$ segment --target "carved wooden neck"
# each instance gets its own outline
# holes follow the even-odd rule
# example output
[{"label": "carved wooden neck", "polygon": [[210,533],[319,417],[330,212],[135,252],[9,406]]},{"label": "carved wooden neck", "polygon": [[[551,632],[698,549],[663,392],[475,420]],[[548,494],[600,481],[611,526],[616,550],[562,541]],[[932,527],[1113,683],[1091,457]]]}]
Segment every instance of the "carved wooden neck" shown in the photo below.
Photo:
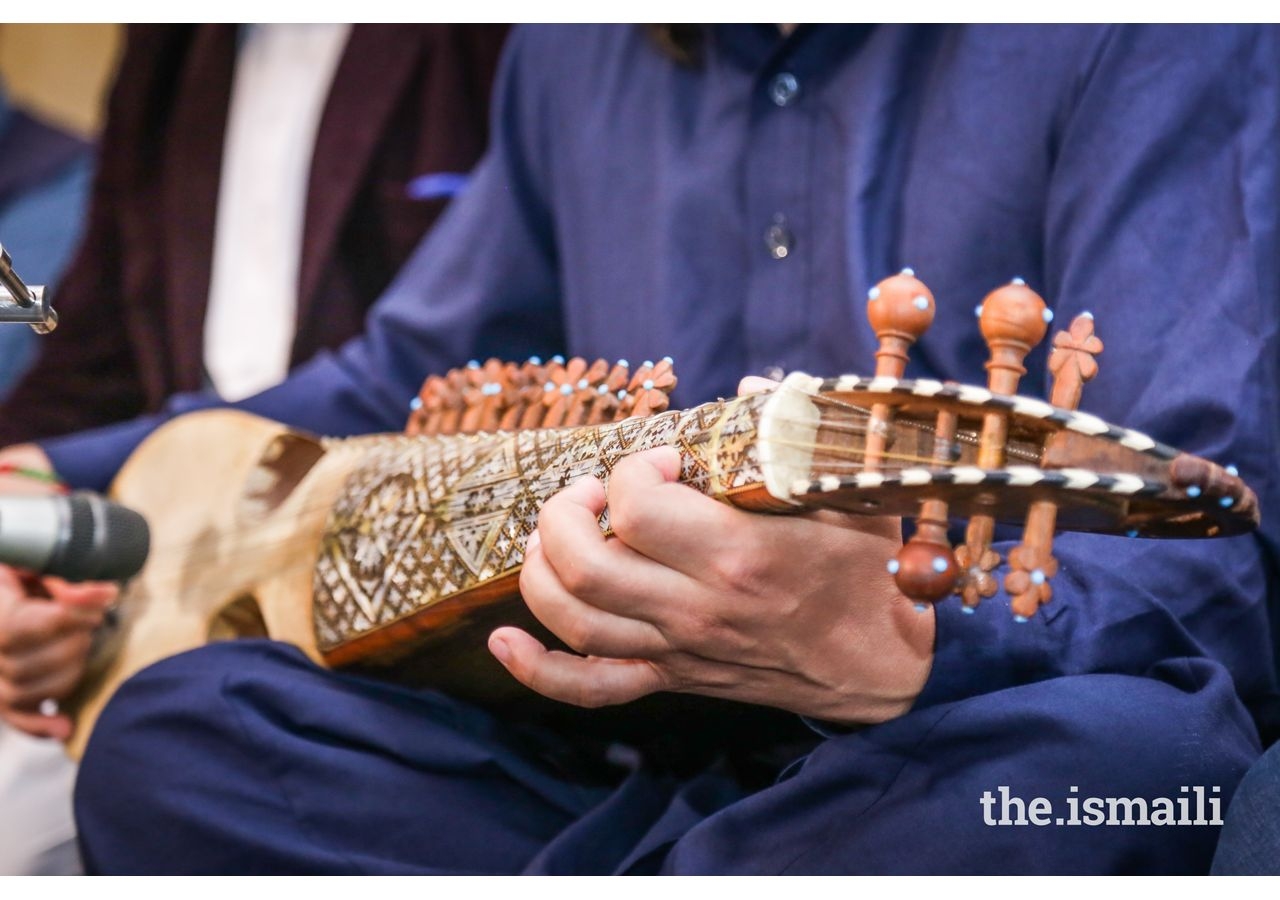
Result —
[{"label": "carved wooden neck", "polygon": [[758,441],[761,413],[771,398],[759,396],[710,403],[690,409],[589,427],[427,438],[396,435],[357,439],[365,450],[330,515],[314,580],[317,637],[322,651],[336,665],[360,650],[360,638],[429,606],[443,603],[517,573],[542,504],[569,482],[588,475],[607,480],[612,467],[624,456],[659,446],[676,446],[684,458],[681,480],[703,493],[747,508],[785,510],[794,506],[771,497],[764,484],[790,481],[804,465],[792,448],[762,460]]}]

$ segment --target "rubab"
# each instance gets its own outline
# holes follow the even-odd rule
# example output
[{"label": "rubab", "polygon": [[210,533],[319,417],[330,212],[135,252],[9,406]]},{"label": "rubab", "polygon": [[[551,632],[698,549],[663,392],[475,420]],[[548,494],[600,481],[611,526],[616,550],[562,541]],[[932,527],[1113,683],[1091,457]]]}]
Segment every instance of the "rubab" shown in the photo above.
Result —
[{"label": "rubab", "polygon": [[[1023,540],[1010,552],[1004,586],[1012,615],[1024,621],[1052,599],[1053,534],[1066,529],[1145,537],[1208,537],[1241,533],[1258,525],[1257,499],[1235,472],[1077,410],[1083,384],[1095,374],[1101,345],[1086,314],[1054,338],[1050,403],[1016,394],[1026,355],[1045,335],[1051,315],[1041,298],[1018,279],[990,293],[981,305],[979,324],[990,351],[987,387],[904,379],[909,350],[933,321],[935,298],[909,269],[870,290],[867,312],[880,343],[874,376],[824,379],[792,373],[771,392],[664,412],[675,379],[668,360],[638,368],[579,360],[505,364],[492,360],[426,380],[404,434],[321,440],[235,410],[185,415],[159,430],[132,455],[113,485],[113,497],[147,516],[156,539],[150,560],[121,596],[114,625],[100,642],[81,690],[70,704],[78,723],[70,750],[78,756],[102,707],[123,679],[156,660],[219,639],[264,635],[295,644],[323,665],[440,689],[506,709],[539,704],[485,652],[485,636],[500,623],[537,628],[518,597],[519,566],[542,503],[576,478],[607,475],[619,459],[644,448],[674,445],[683,457],[681,479],[695,489],[744,509],[778,515],[821,509],[915,518],[914,534],[889,565],[900,591],[923,606],[956,595],[966,611],[997,593],[999,556],[992,546],[995,523],[1023,524]],[[964,541],[953,550],[947,532],[955,520],[968,520]]]}]

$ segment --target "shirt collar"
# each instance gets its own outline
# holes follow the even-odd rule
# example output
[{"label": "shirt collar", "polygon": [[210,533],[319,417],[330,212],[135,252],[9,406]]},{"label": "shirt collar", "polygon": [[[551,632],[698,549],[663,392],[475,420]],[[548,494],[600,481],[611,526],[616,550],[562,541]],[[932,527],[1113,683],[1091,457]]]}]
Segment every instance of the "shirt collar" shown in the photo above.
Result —
[{"label": "shirt collar", "polygon": [[710,29],[708,51],[745,70],[762,75],[785,69],[810,79],[825,75],[857,50],[873,26],[864,24],[844,25],[801,25],[785,38],[773,24],[714,25]]}]

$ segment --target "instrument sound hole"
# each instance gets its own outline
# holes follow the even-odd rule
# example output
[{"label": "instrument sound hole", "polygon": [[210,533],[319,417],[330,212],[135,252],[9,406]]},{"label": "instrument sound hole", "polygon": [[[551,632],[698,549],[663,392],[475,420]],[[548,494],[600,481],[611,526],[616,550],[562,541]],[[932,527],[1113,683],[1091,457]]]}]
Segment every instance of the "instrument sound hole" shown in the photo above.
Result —
[{"label": "instrument sound hole", "polygon": [[268,637],[268,630],[256,597],[250,594],[242,594],[221,608],[209,624],[208,639],[212,641],[232,640],[242,638]]}]

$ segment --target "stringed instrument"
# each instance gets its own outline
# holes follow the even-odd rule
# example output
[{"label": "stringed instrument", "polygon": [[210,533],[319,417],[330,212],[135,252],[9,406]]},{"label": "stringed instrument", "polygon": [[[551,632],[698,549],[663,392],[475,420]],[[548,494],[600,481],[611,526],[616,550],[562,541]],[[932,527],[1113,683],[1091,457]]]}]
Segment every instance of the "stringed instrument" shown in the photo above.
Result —
[{"label": "stringed instrument", "polygon": [[[517,577],[542,502],[579,477],[607,477],[618,459],[646,448],[674,445],[683,454],[682,482],[743,509],[776,514],[822,509],[916,518],[916,532],[889,566],[901,591],[922,605],[956,594],[966,610],[996,593],[995,523],[1024,524],[1004,581],[1012,614],[1024,621],[1052,597],[1052,534],[1063,529],[1153,537],[1207,537],[1242,533],[1258,525],[1257,499],[1235,472],[1075,410],[1102,346],[1087,315],[1054,338],[1051,403],[1016,395],[1024,357],[1045,335],[1051,315],[1041,298],[1018,280],[991,293],[980,306],[980,326],[991,351],[987,388],[903,378],[909,348],[933,321],[934,297],[909,269],[870,290],[867,313],[880,341],[875,376],[822,379],[792,373],[774,391],[664,412],[674,380],[669,359],[632,372],[623,364],[531,360],[521,366],[490,361],[426,380],[404,434],[323,441],[233,410],[186,415],[161,428],[134,453],[117,478],[112,496],[146,515],[157,538],[148,564],[121,596],[115,626],[100,644],[79,693],[68,705],[78,721],[70,752],[78,756],[102,704],[125,678],[156,660],[216,639],[263,635],[293,643],[324,665],[442,690],[502,709],[559,707],[518,685],[485,651],[486,636],[498,624],[515,624],[545,635],[519,600]],[[948,523],[968,519],[965,541],[953,550],[947,539]],[[199,478],[191,476],[193,458],[202,459]]]}]

